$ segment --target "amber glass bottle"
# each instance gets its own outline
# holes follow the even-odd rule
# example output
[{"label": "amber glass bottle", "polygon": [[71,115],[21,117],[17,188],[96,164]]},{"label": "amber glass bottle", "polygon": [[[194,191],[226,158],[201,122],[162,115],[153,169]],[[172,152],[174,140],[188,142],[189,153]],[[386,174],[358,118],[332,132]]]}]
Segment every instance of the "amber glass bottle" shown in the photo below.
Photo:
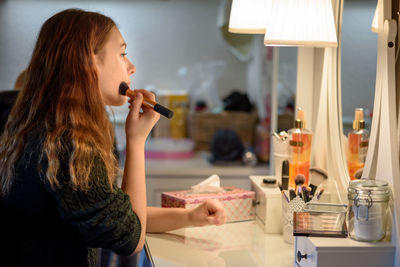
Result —
[{"label": "amber glass bottle", "polygon": [[310,162],[312,139],[312,135],[311,131],[305,128],[304,112],[300,107],[297,110],[296,118],[294,122],[294,128],[290,129],[288,132],[290,148],[289,161],[289,188],[291,189],[295,188],[295,177],[299,174],[303,174],[305,178],[305,185],[308,185],[309,181],[309,174]]},{"label": "amber glass bottle", "polygon": [[358,170],[363,169],[365,161],[368,148],[369,138],[369,132],[365,128],[365,122],[363,116],[363,109],[358,107],[355,111],[355,118],[353,122],[353,129],[348,135],[348,140],[347,159],[349,174],[352,181],[356,179],[355,175]]}]

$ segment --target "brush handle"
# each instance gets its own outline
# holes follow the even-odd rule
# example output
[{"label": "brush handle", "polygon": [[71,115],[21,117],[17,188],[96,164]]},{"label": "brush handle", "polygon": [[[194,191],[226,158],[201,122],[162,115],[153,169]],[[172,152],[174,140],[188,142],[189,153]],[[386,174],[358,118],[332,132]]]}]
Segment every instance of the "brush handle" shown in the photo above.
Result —
[{"label": "brush handle", "polygon": [[289,190],[290,200],[291,200],[295,198],[296,196],[296,194],[294,190],[292,189]]},{"label": "brush handle", "polygon": [[[172,119],[174,112],[169,109],[145,97],[143,99],[142,105],[148,108],[150,108],[154,110],[160,114],[170,119],[171,117]],[[135,98],[136,96],[136,92],[128,89],[126,92],[126,95],[131,98]]]},{"label": "brush handle", "polygon": [[281,194],[282,194],[287,203],[291,202],[290,201],[287,196],[285,192],[282,190],[281,189]]},{"label": "brush handle", "polygon": [[172,111],[165,107],[159,104],[155,104],[157,105],[154,105],[154,110],[164,116],[170,119],[171,117],[172,119],[173,113],[174,115],[173,111]]}]

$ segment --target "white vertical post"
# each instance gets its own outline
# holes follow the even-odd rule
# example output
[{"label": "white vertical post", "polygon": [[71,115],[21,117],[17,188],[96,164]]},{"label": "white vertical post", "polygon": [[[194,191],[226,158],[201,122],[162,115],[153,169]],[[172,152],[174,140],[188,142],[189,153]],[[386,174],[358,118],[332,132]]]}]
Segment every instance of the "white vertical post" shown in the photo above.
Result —
[{"label": "white vertical post", "polygon": [[[272,82],[271,87],[271,103],[272,101],[271,110],[271,134],[273,133],[277,131],[278,113],[278,92],[279,70],[279,47],[274,47],[273,50]],[[270,140],[270,156],[269,160],[270,172],[272,175],[275,174],[275,165],[274,150],[273,141],[274,137],[271,135]]]}]

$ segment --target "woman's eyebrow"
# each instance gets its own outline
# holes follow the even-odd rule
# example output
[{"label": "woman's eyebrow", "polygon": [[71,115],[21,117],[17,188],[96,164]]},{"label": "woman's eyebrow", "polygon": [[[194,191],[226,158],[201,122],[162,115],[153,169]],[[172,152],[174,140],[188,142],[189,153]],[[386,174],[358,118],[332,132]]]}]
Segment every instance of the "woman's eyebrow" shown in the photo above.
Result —
[{"label": "woman's eyebrow", "polygon": [[120,48],[121,47],[125,46],[126,49],[127,45],[128,44],[125,43],[121,44]]}]

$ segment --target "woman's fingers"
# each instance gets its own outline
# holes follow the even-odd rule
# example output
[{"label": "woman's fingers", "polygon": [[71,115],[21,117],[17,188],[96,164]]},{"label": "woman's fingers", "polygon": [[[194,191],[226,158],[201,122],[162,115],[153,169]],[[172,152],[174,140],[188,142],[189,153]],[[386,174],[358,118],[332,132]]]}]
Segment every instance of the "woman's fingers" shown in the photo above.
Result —
[{"label": "woman's fingers", "polygon": [[[153,110],[142,105],[144,97],[153,100],[155,99],[155,95],[145,90],[141,89],[142,90],[135,90],[136,93],[134,97],[128,100],[129,104],[129,111],[126,122],[125,129],[126,134],[127,138],[132,139],[145,140],[156,122],[157,122],[160,116],[158,113]],[[142,108],[143,112],[140,112]]]},{"label": "woman's fingers", "polygon": [[156,95],[146,90],[142,89],[135,89],[135,92],[139,93],[138,92],[142,93],[143,96],[153,101],[157,100],[156,99],[155,96]]},{"label": "woman's fingers", "polygon": [[225,210],[222,205],[218,200],[209,200],[207,204],[208,204],[208,210],[209,214],[210,214],[208,218],[212,225],[213,224],[220,225],[225,223],[226,219],[226,214]]},{"label": "woman's fingers", "polygon": [[139,115],[143,100],[143,96],[142,93],[137,92],[134,99],[129,101],[131,104],[131,109],[136,116],[138,116]]},{"label": "woman's fingers", "polygon": [[206,210],[207,215],[206,220],[207,220],[207,224],[211,224],[220,225],[225,223],[226,219],[226,214],[225,210],[219,200],[214,199],[210,199],[203,203],[203,206]]}]

